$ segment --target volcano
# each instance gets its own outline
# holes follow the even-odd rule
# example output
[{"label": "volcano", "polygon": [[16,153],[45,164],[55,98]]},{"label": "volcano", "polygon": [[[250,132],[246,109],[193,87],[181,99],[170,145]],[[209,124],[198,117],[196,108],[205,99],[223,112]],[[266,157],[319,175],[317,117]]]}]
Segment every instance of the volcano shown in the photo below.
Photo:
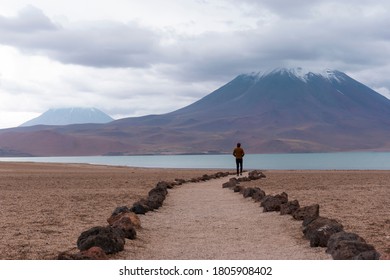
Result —
[{"label": "volcano", "polygon": [[47,125],[64,125],[86,123],[107,123],[115,120],[100,110],[95,108],[85,108],[75,107],[73,108],[64,108],[50,109],[39,116],[35,118],[20,125],[21,126]]},{"label": "volcano", "polygon": [[[318,72],[304,70],[300,68],[281,68],[270,71],[239,75],[230,82],[196,102],[178,110],[165,114],[122,119],[105,124],[93,125],[49,126],[0,130],[0,148],[35,155],[54,155],[153,154],[207,153],[230,153],[236,142],[241,142],[247,153],[325,152],[374,150],[379,151],[390,150],[390,100],[340,71],[334,70],[326,70]],[[40,134],[54,140],[43,145],[37,141]],[[14,139],[35,139],[26,145]]]}]

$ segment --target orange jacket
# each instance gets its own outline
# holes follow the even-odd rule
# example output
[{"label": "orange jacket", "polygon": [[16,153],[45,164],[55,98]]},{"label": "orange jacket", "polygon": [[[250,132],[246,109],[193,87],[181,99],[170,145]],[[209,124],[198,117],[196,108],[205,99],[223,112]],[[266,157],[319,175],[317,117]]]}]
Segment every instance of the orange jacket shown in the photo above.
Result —
[{"label": "orange jacket", "polygon": [[243,149],[240,147],[236,147],[233,152],[233,154],[236,158],[237,159],[241,159],[243,158],[245,154]]}]

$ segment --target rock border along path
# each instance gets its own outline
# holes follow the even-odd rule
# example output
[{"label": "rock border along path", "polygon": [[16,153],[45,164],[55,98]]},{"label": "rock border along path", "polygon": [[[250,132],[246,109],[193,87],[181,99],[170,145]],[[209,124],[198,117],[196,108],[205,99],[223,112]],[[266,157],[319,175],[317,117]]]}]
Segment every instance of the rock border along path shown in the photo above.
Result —
[{"label": "rock border along path", "polygon": [[291,216],[282,216],[277,212],[268,212],[264,213],[259,205],[249,198],[244,197],[222,188],[222,184],[235,176],[230,176],[203,182],[189,183],[177,186],[169,194],[164,202],[164,206],[153,212],[149,212],[140,216],[143,228],[138,231],[137,239],[126,243],[125,250],[115,255],[115,259],[159,259],[163,260],[174,259],[199,259],[210,260],[223,259],[227,260],[242,259],[279,259],[283,260],[304,259],[331,259],[330,255],[325,253],[324,248],[311,248],[302,235],[301,222],[293,220]]}]

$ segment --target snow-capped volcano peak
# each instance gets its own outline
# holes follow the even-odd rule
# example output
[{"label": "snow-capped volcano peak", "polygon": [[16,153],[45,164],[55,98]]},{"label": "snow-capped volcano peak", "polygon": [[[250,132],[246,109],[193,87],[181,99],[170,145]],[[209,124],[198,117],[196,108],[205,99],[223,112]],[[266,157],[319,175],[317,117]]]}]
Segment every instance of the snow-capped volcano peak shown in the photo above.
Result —
[{"label": "snow-capped volcano peak", "polygon": [[340,82],[345,74],[339,71],[330,69],[318,70],[308,69],[300,67],[294,68],[277,68],[270,70],[263,71],[257,72],[253,72],[247,75],[253,77],[257,79],[261,79],[267,76],[274,75],[287,75],[292,78],[296,78],[304,82],[306,82],[311,78],[315,76],[330,80],[335,80]]},{"label": "snow-capped volcano peak", "polygon": [[24,123],[20,126],[46,125],[66,125],[70,124],[93,123],[107,123],[113,121],[111,117],[98,109],[92,108],[70,107],[72,108],[62,108],[50,109],[38,117]]}]

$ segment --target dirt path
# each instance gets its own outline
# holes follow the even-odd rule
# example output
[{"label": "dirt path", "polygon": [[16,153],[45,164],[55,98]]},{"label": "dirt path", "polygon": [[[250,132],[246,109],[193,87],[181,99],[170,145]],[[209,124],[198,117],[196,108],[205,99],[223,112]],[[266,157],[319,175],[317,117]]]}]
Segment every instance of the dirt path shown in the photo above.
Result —
[{"label": "dirt path", "polygon": [[258,203],[254,203],[251,199],[246,199],[242,196],[228,189],[223,189],[222,184],[228,181],[229,177],[198,183],[185,184],[169,191],[163,207],[156,212],[149,212],[145,216],[141,215],[142,229],[138,231],[138,239],[127,243],[125,251],[116,256],[120,259],[238,259],[330,259],[329,255],[324,252],[324,248],[310,248],[308,240],[303,239],[300,222],[294,220],[289,216],[282,216],[278,213],[263,213]]}]

